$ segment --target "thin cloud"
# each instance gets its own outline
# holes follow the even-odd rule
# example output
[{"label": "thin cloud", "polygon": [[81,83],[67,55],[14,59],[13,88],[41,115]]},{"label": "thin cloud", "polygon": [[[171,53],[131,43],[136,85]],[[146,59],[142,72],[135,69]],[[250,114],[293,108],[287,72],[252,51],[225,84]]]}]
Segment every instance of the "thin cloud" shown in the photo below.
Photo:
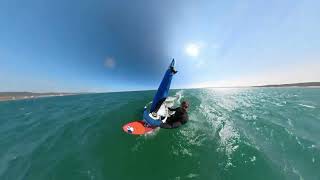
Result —
[{"label": "thin cloud", "polygon": [[109,69],[111,69],[115,68],[116,64],[115,59],[111,57],[109,57],[105,60],[104,65],[105,67]]}]

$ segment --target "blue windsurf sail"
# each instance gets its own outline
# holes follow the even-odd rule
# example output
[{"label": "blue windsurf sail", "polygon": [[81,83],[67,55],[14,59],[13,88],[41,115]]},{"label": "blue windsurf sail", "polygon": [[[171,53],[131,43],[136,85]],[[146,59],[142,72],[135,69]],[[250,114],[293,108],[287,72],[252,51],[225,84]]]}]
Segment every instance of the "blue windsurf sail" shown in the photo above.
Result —
[{"label": "blue windsurf sail", "polygon": [[159,109],[168,96],[172,78],[175,73],[177,72],[174,67],[175,63],[174,59],[173,59],[163,78],[157,91],[153,99],[150,111],[147,110],[147,106],[144,108],[143,117],[144,120],[148,125],[158,127],[156,126],[160,126],[161,122],[161,117],[157,115],[157,113]]},{"label": "blue windsurf sail", "polygon": [[173,59],[163,78],[157,91],[155,96],[154,96],[150,110],[150,112],[157,112],[162,104],[166,99],[168,96],[171,83],[171,82],[173,76],[177,71],[174,70],[175,60]]}]

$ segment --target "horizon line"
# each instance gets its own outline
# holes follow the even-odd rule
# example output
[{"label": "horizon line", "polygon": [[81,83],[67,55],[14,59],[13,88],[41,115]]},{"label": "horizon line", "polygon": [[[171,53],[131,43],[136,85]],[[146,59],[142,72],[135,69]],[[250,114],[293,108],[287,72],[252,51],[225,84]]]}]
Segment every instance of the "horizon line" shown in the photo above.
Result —
[{"label": "horizon line", "polygon": [[[237,86],[214,86],[196,87],[177,88],[173,88],[170,90],[174,90],[193,89],[200,89],[205,88],[203,89],[210,88],[252,88],[271,87],[279,87],[290,86],[294,87],[295,84],[317,83],[319,83],[320,84],[320,82],[295,82],[297,83],[293,83],[275,84],[255,85]],[[95,92],[58,92],[60,91],[54,92],[42,92],[24,91],[0,91],[0,93],[26,93],[45,94],[51,94],[49,93],[55,94],[59,94],[57,93],[64,94],[84,94],[103,93],[107,93],[126,92],[130,92],[149,91],[154,91],[158,89],[142,89],[140,90],[125,90],[113,91]],[[320,86],[320,85],[315,85],[318,86]]]}]

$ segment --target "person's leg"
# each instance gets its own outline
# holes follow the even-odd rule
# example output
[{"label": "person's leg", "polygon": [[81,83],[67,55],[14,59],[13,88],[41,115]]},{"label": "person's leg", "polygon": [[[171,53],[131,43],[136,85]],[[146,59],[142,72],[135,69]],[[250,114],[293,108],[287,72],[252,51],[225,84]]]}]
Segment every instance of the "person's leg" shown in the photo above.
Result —
[{"label": "person's leg", "polygon": [[172,128],[177,128],[181,126],[183,124],[180,122],[175,122],[172,124]]},{"label": "person's leg", "polygon": [[175,122],[171,124],[167,123],[161,123],[160,126],[161,128],[170,129],[177,128],[181,126],[182,125],[181,122]]},{"label": "person's leg", "polygon": [[162,123],[161,122],[160,127],[166,129],[171,129],[172,127],[172,125],[168,123]]},{"label": "person's leg", "polygon": [[167,118],[165,122],[165,123],[169,124],[173,124],[171,123],[175,121],[174,120],[173,116],[171,116]]}]

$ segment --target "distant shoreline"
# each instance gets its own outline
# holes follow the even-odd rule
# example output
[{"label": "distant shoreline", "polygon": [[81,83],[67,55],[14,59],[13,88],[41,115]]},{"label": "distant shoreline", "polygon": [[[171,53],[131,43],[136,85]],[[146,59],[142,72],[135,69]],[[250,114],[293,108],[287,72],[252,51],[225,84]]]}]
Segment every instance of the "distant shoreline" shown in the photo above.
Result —
[{"label": "distant shoreline", "polygon": [[254,87],[320,87],[320,82],[305,82],[303,83],[298,83],[282,84],[267,85],[255,86],[251,86]]},{"label": "distant shoreline", "polygon": [[[301,87],[306,88],[319,88],[320,86],[320,82],[305,82],[301,83],[295,83],[279,84],[262,85],[252,86],[228,86],[222,87],[224,86],[216,87],[201,87],[204,88],[262,88],[282,87],[288,87],[297,88]],[[193,89],[199,89],[197,88],[190,88]]]},{"label": "distant shoreline", "polygon": [[[90,93],[63,93],[65,92],[57,93],[43,93],[23,92],[0,92],[0,101],[22,100],[25,99],[33,99],[45,97],[67,96],[73,95],[86,94],[92,94]],[[320,82],[303,82],[305,83],[300,83],[280,84],[263,85],[257,86],[243,86],[223,87],[211,87],[191,88],[183,88],[186,89],[191,89],[212,88],[275,88],[289,87],[294,88],[320,88]],[[134,90],[124,91],[104,92],[100,92],[103,93],[110,93],[127,92],[148,91],[154,91],[157,89],[152,89],[154,90]],[[181,90],[181,88],[176,88],[178,89],[172,89],[175,90]]]},{"label": "distant shoreline", "polygon": [[0,101],[9,101],[16,100],[31,99],[35,99],[39,98],[50,97],[64,96],[77,95],[81,93],[41,93],[23,92],[0,92]]}]

